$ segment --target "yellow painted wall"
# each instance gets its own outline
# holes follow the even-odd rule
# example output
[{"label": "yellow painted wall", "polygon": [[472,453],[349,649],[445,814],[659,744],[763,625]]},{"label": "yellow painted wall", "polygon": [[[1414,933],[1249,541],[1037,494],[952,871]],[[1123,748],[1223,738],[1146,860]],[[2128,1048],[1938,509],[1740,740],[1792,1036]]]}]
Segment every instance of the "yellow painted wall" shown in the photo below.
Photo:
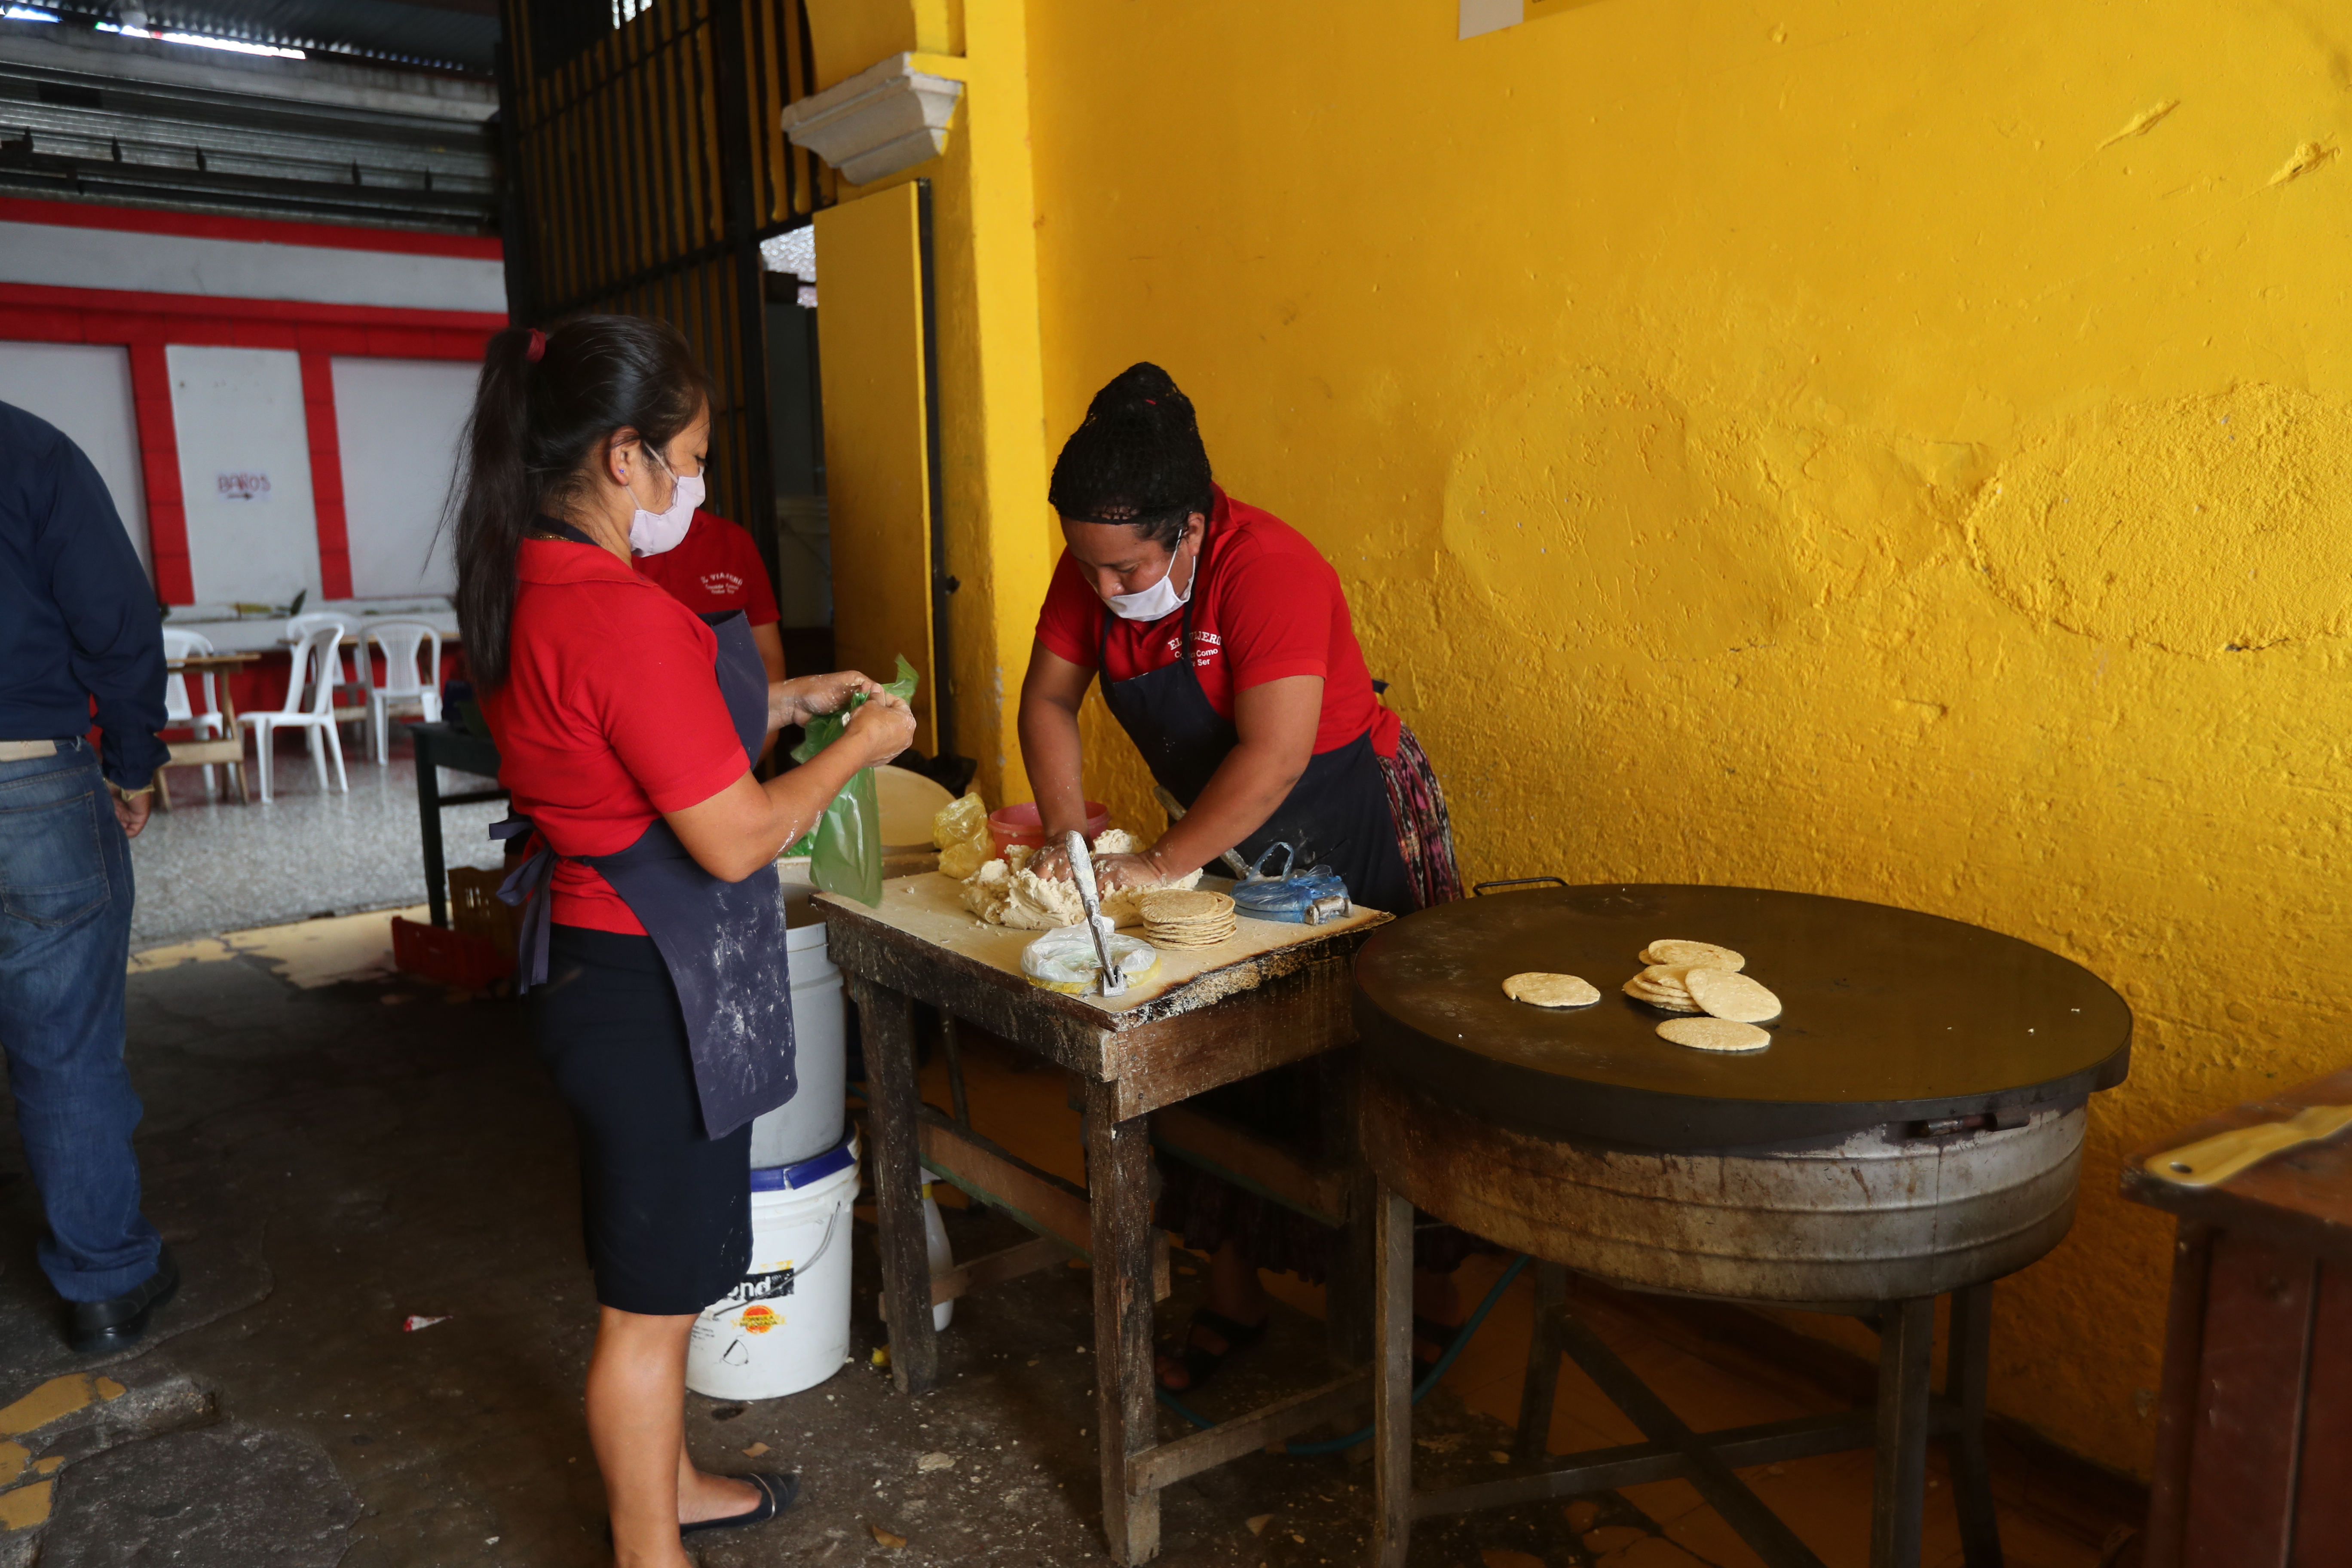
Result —
[{"label": "yellow painted wall", "polygon": [[[1270,5],[1256,0],[1027,0],[1046,458],[1097,384],[1137,357],[1160,361],[1194,396],[1222,479],[1309,532],[1339,567],[1370,662],[1444,773],[1470,872],[1765,884],[1895,902],[1992,925],[2075,957],[2123,988],[2141,1019],[2133,1081],[2096,1102],[2079,1226],[2057,1255],[2001,1287],[1994,1400],[2074,1449],[2122,1470],[2147,1467],[2168,1226],[2114,1196],[2120,1152],[2212,1109],[2345,1063],[2347,683],[2352,667],[2352,13],[2314,4],[1988,0],[1943,7],[1802,0],[1763,10],[1670,0],[1538,4],[1522,26],[1456,43],[1452,0]],[[1016,682],[1053,542],[1050,517],[999,504],[998,647],[968,678]],[[1122,742],[1101,742],[1095,774],[1140,820],[1140,776]]]}]

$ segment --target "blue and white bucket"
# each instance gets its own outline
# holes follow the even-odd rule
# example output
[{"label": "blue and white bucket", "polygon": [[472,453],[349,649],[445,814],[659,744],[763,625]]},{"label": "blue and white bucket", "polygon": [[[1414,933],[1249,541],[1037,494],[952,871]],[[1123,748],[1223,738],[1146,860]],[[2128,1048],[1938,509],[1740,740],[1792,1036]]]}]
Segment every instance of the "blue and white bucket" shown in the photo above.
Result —
[{"label": "blue and white bucket", "polygon": [[849,1351],[852,1208],[859,1184],[857,1142],[854,1131],[824,1153],[793,1165],[751,1170],[751,1259],[746,1277],[728,1296],[703,1310],[691,1329],[686,1378],[688,1388],[709,1397],[745,1400],[780,1397],[812,1387],[839,1371]]}]

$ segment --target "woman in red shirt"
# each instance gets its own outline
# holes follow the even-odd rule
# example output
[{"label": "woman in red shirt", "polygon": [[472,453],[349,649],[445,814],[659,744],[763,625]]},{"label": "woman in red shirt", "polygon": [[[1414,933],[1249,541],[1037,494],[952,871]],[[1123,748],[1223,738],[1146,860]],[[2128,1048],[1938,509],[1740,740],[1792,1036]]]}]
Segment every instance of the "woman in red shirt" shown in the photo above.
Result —
[{"label": "woman in red shirt", "polygon": [[[1229,848],[1253,862],[1276,840],[1339,872],[1356,903],[1399,913],[1462,896],[1442,788],[1412,733],[1377,699],[1336,571],[1301,533],[1216,488],[1191,403],[1158,366],[1139,363],[1101,389],[1057,459],[1049,493],[1067,544],[1049,586],[1021,698],[1019,736],[1050,845],[1085,823],[1078,708],[1098,675],[1107,704],[1184,816],[1142,854],[1100,858],[1097,874],[1106,886],[1151,886],[1208,866]],[[1209,1376],[1224,1354],[1260,1337],[1268,1304],[1256,1271],[1263,1265],[1322,1279],[1328,1237],[1308,1220],[1180,1163],[1163,1162],[1159,1222],[1213,1256],[1209,1298],[1181,1348],[1160,1361],[1161,1383],[1183,1390]],[[1263,1075],[1202,1098],[1223,1114],[1276,1135],[1316,1125],[1318,1065],[1310,1062]],[[1421,1240],[1422,1299],[1433,1315],[1448,1310],[1461,1234]],[[1051,848],[1033,862],[1042,875],[1067,875],[1064,856]]]},{"label": "woman in red shirt", "polygon": [[[793,1476],[711,1477],[692,1466],[682,1439],[688,1333],[700,1310],[739,1283],[749,1262],[749,1121],[794,1091],[781,893],[772,863],[857,772],[901,752],[912,736],[912,713],[856,672],[771,683],[740,613],[713,626],[632,568],[631,544],[677,531],[700,498],[709,422],[708,381],[674,328],[637,318],[590,315],[542,332],[514,328],[491,339],[469,427],[464,484],[455,518],[460,625],[516,816],[537,847],[500,895],[525,904],[521,967],[537,1043],[579,1131],[584,1227],[601,1313],[587,1382],[587,1424],[605,1483],[618,1563],[683,1568],[682,1532],[772,1519],[797,1494]],[[838,708],[865,696],[844,737],[806,764],[760,784],[747,764],[766,729]]]}]

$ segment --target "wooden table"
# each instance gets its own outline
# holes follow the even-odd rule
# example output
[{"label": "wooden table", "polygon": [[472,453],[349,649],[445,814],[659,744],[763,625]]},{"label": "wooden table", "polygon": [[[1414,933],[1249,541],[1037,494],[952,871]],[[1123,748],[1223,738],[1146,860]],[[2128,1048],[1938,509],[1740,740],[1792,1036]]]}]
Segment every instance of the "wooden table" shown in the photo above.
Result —
[{"label": "wooden table", "polygon": [[427,885],[430,922],[435,926],[448,927],[446,873],[440,813],[446,806],[509,798],[503,787],[444,795],[440,793],[436,768],[446,767],[496,780],[501,762],[494,741],[473,734],[458,724],[421,722],[409,726],[415,763],[415,778],[425,874]]},{"label": "wooden table", "polygon": [[2352,1068],[2263,1100],[2241,1105],[2151,1144],[2125,1162],[2125,1195],[2178,1216],[2144,1568],[2319,1568],[2352,1562],[2352,1138],[2287,1151],[2210,1187],[2182,1187],[2148,1173],[2149,1158],[2231,1129],[2285,1119],[2305,1106],[2352,1104]]},{"label": "wooden table", "polygon": [[[986,926],[961,908],[958,883],[934,873],[887,880],[879,910],[821,894],[831,952],[860,1008],[893,1377],[901,1392],[921,1394],[938,1379],[938,1348],[930,1313],[908,1303],[943,1300],[1079,1255],[1092,1258],[1105,1533],[1116,1559],[1135,1565],[1159,1553],[1159,1490],[1189,1476],[1350,1411],[1367,1394],[1371,1213],[1360,1163],[1352,1159],[1352,1105],[1332,1105],[1328,1127],[1349,1158],[1324,1167],[1180,1105],[1192,1095],[1353,1043],[1351,963],[1358,946],[1391,916],[1367,910],[1321,928],[1244,920],[1233,942],[1201,952],[1165,951],[1160,973],[1118,999],[1056,994],[1027,984],[1018,957],[1037,933]],[[1151,1306],[1166,1290],[1164,1242],[1152,1223],[1150,1175],[1152,1144],[1341,1227],[1341,1257],[1328,1293],[1332,1349],[1352,1373],[1248,1415],[1164,1445],[1157,1437]],[[968,1021],[1066,1068],[1084,1088],[1088,1185],[1082,1190],[1028,1164],[971,1129],[958,1089],[953,1117],[921,1105],[915,1078],[917,1003],[937,1008],[945,1020],[952,1076],[956,1020]],[[1024,1223],[1037,1239],[933,1276],[927,1260],[920,1200],[921,1167]]]},{"label": "wooden table", "polygon": [[[241,804],[251,804],[245,759],[245,738],[238,722],[232,685],[225,678],[216,681],[226,733],[215,739],[167,743],[168,757],[155,775],[157,804],[167,812],[171,809],[168,784],[163,775],[163,767],[222,765],[234,770]],[[253,653],[190,655],[166,664],[170,673],[226,676],[262,657]]]}]

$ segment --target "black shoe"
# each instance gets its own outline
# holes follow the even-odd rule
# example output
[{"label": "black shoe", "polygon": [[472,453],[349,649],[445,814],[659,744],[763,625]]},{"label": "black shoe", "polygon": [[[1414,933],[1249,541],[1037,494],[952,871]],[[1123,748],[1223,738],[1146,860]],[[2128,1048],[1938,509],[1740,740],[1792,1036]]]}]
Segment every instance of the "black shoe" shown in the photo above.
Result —
[{"label": "black shoe", "polygon": [[152,1310],[172,1299],[181,1280],[176,1261],[167,1245],[159,1251],[156,1270],[147,1280],[122,1296],[102,1301],[72,1303],[65,1338],[75,1352],[88,1354],[112,1352],[128,1348],[144,1335]]},{"label": "black shoe", "polygon": [[754,1473],[737,1478],[749,1481],[762,1492],[761,1502],[743,1513],[680,1525],[681,1536],[709,1531],[738,1528],[763,1523],[791,1508],[797,1498],[798,1483],[796,1474]]}]

